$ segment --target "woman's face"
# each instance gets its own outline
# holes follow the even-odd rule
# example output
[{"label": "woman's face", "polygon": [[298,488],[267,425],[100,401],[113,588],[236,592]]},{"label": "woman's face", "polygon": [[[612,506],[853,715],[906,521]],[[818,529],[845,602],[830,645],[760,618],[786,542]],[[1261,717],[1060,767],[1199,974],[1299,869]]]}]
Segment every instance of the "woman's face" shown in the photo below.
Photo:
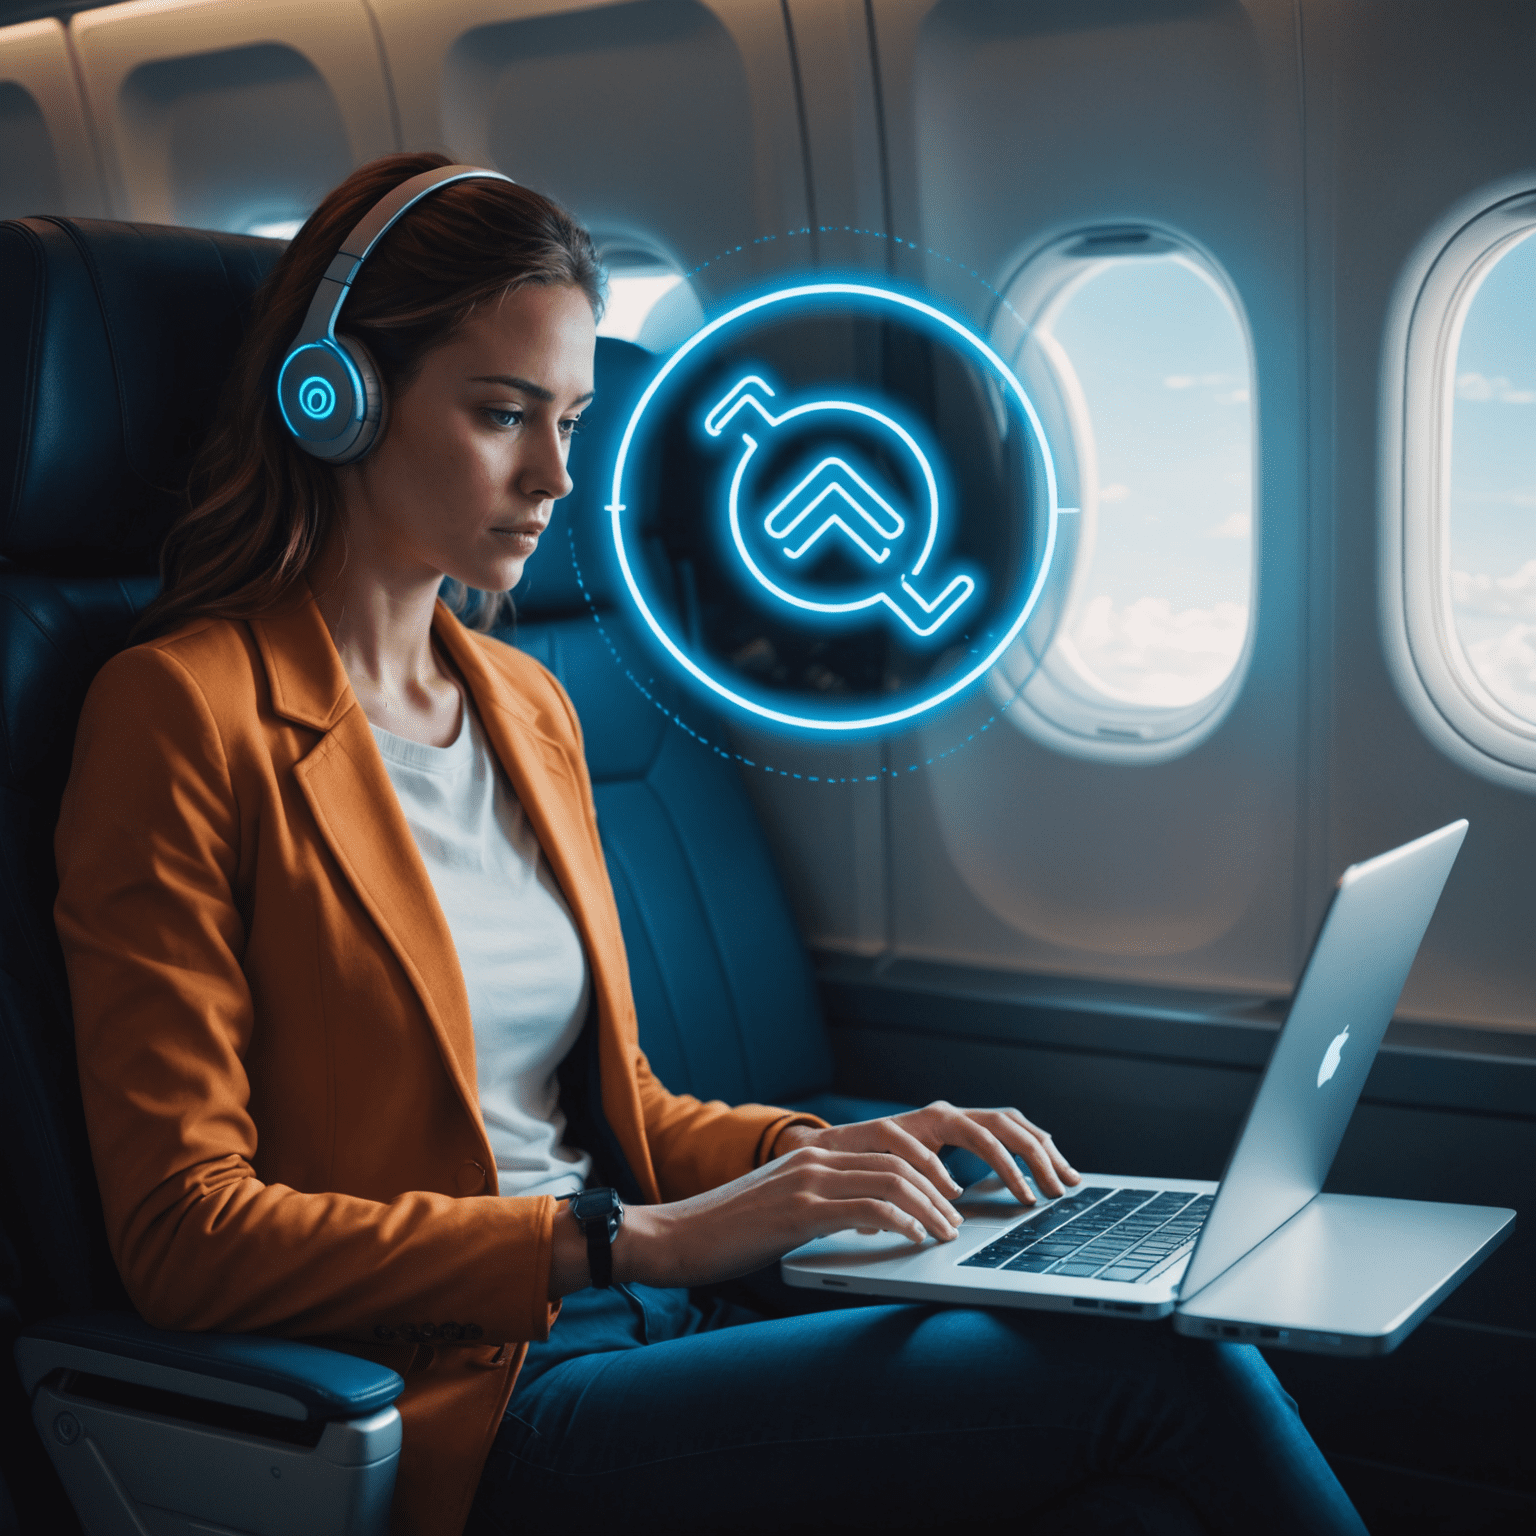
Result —
[{"label": "woman's face", "polygon": [[592,394],[595,327],[592,305],[576,286],[527,286],[477,311],[446,343],[429,351],[414,379],[390,401],[386,430],[375,452],[343,476],[349,544],[366,543],[386,570],[405,581],[451,576],[482,590],[507,590],[517,584],[557,501],[573,488],[565,467],[573,430]]}]

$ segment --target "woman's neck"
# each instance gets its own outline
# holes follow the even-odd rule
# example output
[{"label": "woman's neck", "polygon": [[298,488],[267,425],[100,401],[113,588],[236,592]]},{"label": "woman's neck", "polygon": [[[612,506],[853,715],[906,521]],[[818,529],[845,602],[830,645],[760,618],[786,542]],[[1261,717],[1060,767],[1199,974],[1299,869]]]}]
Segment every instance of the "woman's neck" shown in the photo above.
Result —
[{"label": "woman's neck", "polygon": [[343,532],[337,528],[309,572],[310,586],[357,699],[370,722],[396,735],[435,746],[448,746],[458,734],[462,697],[459,684],[432,641],[432,621],[440,578],[435,573],[405,575],[388,569],[366,549],[350,548]]}]

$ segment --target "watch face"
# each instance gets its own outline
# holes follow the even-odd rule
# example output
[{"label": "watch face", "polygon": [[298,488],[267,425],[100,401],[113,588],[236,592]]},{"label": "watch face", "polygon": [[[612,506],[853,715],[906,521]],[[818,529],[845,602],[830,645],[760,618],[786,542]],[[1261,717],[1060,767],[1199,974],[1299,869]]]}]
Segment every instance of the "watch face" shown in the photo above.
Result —
[{"label": "watch face", "polygon": [[578,1221],[583,1222],[617,1214],[622,1208],[615,1191],[605,1188],[582,1191],[572,1199],[572,1211]]}]

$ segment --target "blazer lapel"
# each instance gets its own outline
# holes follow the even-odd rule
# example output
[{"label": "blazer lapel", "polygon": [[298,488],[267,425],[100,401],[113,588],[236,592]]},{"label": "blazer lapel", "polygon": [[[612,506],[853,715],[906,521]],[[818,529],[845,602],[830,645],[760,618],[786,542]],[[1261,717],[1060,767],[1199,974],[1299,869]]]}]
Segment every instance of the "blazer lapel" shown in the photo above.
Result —
[{"label": "blazer lapel", "polygon": [[446,1069],[475,1125],[481,1126],[472,1021],[462,973],[453,939],[363,711],[355,698],[322,617],[306,590],[305,600],[248,621],[267,668],[274,708],[280,716],[324,733],[318,745],[294,767],[295,776],[330,853],[398,960],[423,1005]]},{"label": "blazer lapel", "polygon": [[587,817],[577,775],[582,771],[559,742],[543,728],[532,706],[507,687],[487,662],[478,644],[441,604],[433,627],[472,692],[489,741],[510,781],[571,910],[590,964],[600,1020],[601,1104],[639,1182],[652,1200],[658,1198],[633,1068],[619,1046],[620,1032],[615,1003],[628,995],[627,961],[604,861]]}]

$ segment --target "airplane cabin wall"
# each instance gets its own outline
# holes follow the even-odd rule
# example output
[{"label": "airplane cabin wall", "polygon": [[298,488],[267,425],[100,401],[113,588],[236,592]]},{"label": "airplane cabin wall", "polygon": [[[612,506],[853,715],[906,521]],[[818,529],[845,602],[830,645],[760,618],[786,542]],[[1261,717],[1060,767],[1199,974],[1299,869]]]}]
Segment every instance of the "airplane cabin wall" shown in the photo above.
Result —
[{"label": "airplane cabin wall", "polygon": [[[1536,897],[1536,782],[1522,789],[1472,772],[1439,750],[1411,715],[1387,667],[1378,599],[1383,522],[1401,515],[1400,504],[1382,505],[1398,482],[1386,461],[1385,414],[1402,409],[1402,350],[1393,344],[1394,307],[1413,299],[1424,263],[1466,219],[1503,196],[1536,188],[1536,126],[1527,83],[1536,54],[1536,10],[1519,0],[1404,4],[1367,0],[1345,6],[1306,0],[1304,18],[1310,176],[1308,281],[1312,289],[1313,494],[1329,515],[1310,581],[1326,598],[1329,628],[1321,630],[1315,705],[1328,801],[1322,810],[1328,856],[1335,868],[1461,815],[1470,819],[1469,833],[1408,985],[1401,1012],[1536,1030]],[[1415,281],[1399,293],[1405,272]]]},{"label": "airplane cabin wall", "polygon": [[93,120],[98,128],[110,202],[118,218],[274,233],[308,213],[320,196],[358,164],[398,148],[398,131],[378,49],[364,0],[344,0],[322,7],[291,0],[231,5],[221,0],[189,0],[173,5],[139,0],[77,14],[69,29]]},{"label": "airplane cabin wall", "polygon": [[98,156],[88,124],[64,25],[52,17],[0,28],[0,219],[41,211],[65,212],[100,217],[108,211]]},{"label": "airplane cabin wall", "polygon": [[[1243,301],[1257,369],[1260,569],[1256,641],[1245,681],[1225,720],[1187,755],[1159,764],[1089,762],[1059,754],[1000,722],[939,770],[896,781],[892,811],[892,946],[899,954],[996,967],[1262,992],[1287,990],[1305,944],[1297,898],[1307,876],[1298,831],[1306,822],[1301,707],[1306,648],[1304,449],[1298,430],[1305,331],[1301,269],[1302,164],[1294,18],[1286,0],[1239,5],[1170,0],[1084,6],[1063,0],[1029,6],[882,0],[875,7],[891,169],[893,227],[927,247],[970,263],[999,288],[1030,253],[1066,233],[1128,225],[1163,227],[1189,240],[1229,277]],[[921,276],[979,322],[989,319],[986,288],[930,257]],[[926,760],[958,733],[944,720],[921,732],[909,755]]]},{"label": "airplane cabin wall", "polygon": [[[291,0],[137,0],[0,31],[0,196],[5,205],[243,228],[290,224],[353,165],[401,145],[437,147],[548,189],[588,220],[604,244],[688,270],[706,308],[742,284],[809,266],[880,271],[926,285],[982,329],[996,320],[996,293],[1034,252],[1067,233],[1133,224],[1170,230],[1205,255],[1237,292],[1257,385],[1257,610],[1245,677],[1217,728],[1185,755],[1156,764],[1087,762],[1033,741],[981,694],[905,738],[820,753],[828,771],[845,777],[950,753],[928,771],[820,794],[749,773],[811,943],[826,951],[1264,995],[1290,987],[1333,878],[1346,863],[1463,813],[1474,826],[1403,1000],[1408,1015],[1531,1029],[1536,963],[1521,897],[1536,839],[1530,793],[1482,778],[1437,751],[1400,701],[1383,656],[1377,617],[1379,420],[1394,361],[1382,356],[1394,286],[1426,235],[1479,189],[1536,178],[1536,133],[1518,82],[1534,23],[1517,0],[1338,7],[1287,0],[789,0],[781,7],[744,0],[341,1],[321,8]],[[745,756],[764,756],[764,738],[740,731]],[[842,233],[843,226],[903,236],[908,244]]]}]

